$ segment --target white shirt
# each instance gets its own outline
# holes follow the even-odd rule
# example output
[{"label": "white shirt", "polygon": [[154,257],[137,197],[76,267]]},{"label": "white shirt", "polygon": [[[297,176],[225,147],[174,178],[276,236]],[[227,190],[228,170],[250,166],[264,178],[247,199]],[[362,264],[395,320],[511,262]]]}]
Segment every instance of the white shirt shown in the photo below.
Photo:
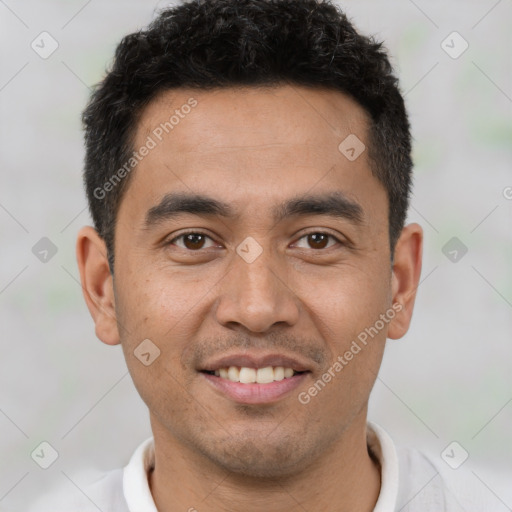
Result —
[{"label": "white shirt", "polygon": [[[415,449],[397,449],[389,436],[381,427],[373,423],[368,423],[368,447],[380,463],[381,469],[381,490],[373,512],[495,512],[501,510],[499,501],[483,488],[476,478],[460,469],[453,470],[439,457],[438,463]],[[104,512],[158,512],[149,489],[148,472],[154,465],[154,451],[153,438],[149,438],[140,445],[133,454],[128,464],[124,468],[111,471],[92,484],[79,490],[72,496],[65,497],[61,492],[42,499],[30,508],[28,512],[98,512],[98,509]]]}]

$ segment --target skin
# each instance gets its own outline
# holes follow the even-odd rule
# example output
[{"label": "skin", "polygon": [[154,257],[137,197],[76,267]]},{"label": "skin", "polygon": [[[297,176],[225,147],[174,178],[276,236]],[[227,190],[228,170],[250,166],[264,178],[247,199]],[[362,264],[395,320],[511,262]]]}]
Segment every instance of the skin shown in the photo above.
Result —
[{"label": "skin", "polygon": [[[100,340],[111,345],[121,343],[132,378],[149,411],[155,441],[156,463],[148,478],[158,510],[245,511],[323,510],[327,511],[372,511],[380,491],[380,470],[369,455],[366,443],[366,422],[368,399],[380,365],[387,338],[400,339],[409,327],[421,269],[423,231],[417,223],[403,228],[391,265],[388,231],[388,202],[385,188],[371,173],[367,150],[351,162],[337,148],[350,133],[367,142],[368,117],[360,106],[341,92],[288,86],[269,88],[233,88],[209,91],[179,89],[162,93],[145,108],[138,123],[134,147],[139,148],[154,129],[192,96],[199,103],[136,167],[121,203],[116,226],[114,278],[109,271],[104,242],[91,227],[84,227],[78,235],[77,254],[84,294]],[[308,363],[310,370],[300,387],[274,403],[242,406],[214,389],[198,370],[208,360],[236,351],[296,355]],[[327,193],[338,190],[363,208],[361,224],[324,214],[295,215],[274,222],[272,208],[298,195]],[[187,214],[145,226],[146,214],[169,192],[200,193],[228,203],[236,212],[235,218]],[[395,303],[403,305],[401,311],[306,405],[296,397],[321,377],[358,336]],[[160,357],[146,367],[133,354],[143,339],[150,339],[161,351]],[[262,254],[250,264],[237,254],[236,247],[249,235],[262,247]],[[194,229],[208,236],[195,245],[177,236]],[[323,245],[304,235],[314,233],[332,234]]]}]

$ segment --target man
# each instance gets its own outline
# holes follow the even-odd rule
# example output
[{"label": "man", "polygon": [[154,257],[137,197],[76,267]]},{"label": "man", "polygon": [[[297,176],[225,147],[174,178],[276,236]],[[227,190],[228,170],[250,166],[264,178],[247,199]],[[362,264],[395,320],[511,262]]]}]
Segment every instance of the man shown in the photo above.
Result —
[{"label": "man", "polygon": [[380,44],[357,33],[342,12],[331,3],[312,0],[198,0],[163,11],[147,30],[129,35],[118,46],[113,67],[95,91],[84,114],[86,146],[85,181],[94,227],[84,227],[78,235],[77,255],[84,294],[99,340],[112,345],[121,343],[132,379],[149,410],[153,436],[139,447],[124,470],[113,471],[85,491],[80,501],[63,502],[51,510],[120,512],[229,511],[431,511],[458,510],[460,497],[428,459],[416,451],[397,452],[386,432],[367,421],[368,399],[378,372],[387,338],[398,339],[408,331],[421,270],[422,230],[416,223],[404,226],[411,187],[411,143],[406,110],[388,59]]}]

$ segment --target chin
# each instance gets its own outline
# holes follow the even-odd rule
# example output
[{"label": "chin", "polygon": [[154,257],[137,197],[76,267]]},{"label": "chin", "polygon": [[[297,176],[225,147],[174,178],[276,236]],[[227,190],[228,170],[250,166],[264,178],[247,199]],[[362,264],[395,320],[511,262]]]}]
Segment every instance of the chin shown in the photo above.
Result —
[{"label": "chin", "polygon": [[272,479],[288,477],[302,472],[307,465],[307,461],[312,462],[316,451],[311,449],[311,453],[304,449],[304,443],[296,439],[273,439],[271,443],[262,435],[258,443],[255,439],[245,440],[232,438],[223,441],[220,445],[212,446],[202,450],[203,454],[215,464],[233,475],[261,479]]}]

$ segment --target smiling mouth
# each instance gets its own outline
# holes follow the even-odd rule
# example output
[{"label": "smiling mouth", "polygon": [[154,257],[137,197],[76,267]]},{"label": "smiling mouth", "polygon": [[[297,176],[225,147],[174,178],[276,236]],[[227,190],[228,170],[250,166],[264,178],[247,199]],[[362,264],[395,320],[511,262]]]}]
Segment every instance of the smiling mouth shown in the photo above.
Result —
[{"label": "smiling mouth", "polygon": [[267,384],[280,381],[291,378],[296,375],[302,374],[307,372],[296,371],[289,367],[277,366],[270,366],[259,368],[229,366],[213,371],[202,370],[203,373],[233,382],[245,384]]}]

